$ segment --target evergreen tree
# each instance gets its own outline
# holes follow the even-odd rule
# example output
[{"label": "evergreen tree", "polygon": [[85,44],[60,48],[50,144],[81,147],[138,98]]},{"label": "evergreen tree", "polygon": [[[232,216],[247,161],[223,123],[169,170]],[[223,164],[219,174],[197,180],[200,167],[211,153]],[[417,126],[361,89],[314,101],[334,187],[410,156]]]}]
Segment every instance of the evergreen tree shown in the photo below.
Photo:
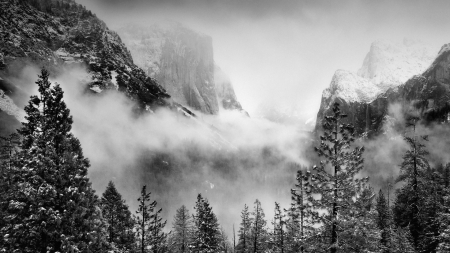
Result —
[{"label": "evergreen tree", "polygon": [[389,249],[391,253],[416,253],[416,252],[412,243],[410,242],[412,241],[410,233],[408,229],[399,228],[393,229],[391,227],[391,241],[392,241],[390,249]]},{"label": "evergreen tree", "polygon": [[286,238],[285,242],[286,246],[286,252],[300,252],[304,251],[304,245],[300,243],[304,241],[301,240],[301,230],[299,216],[299,212],[295,202],[293,200],[289,209],[285,209],[286,214],[286,234],[285,232]]},{"label": "evergreen tree", "polygon": [[380,247],[380,232],[376,225],[377,215],[376,210],[373,204],[374,195],[371,187],[366,187],[355,201],[353,209],[343,217],[341,224],[346,229],[340,232],[341,240],[340,244],[345,252],[376,252]]},{"label": "evergreen tree", "polygon": [[101,199],[101,207],[103,216],[107,223],[108,241],[110,244],[115,246],[119,250],[123,252],[127,252],[134,249],[134,235],[133,230],[134,222],[132,218],[131,213],[128,208],[117,189],[112,181],[110,181]]},{"label": "evergreen tree", "polygon": [[172,235],[171,236],[173,240],[173,245],[171,245],[171,249],[175,252],[188,252],[192,239],[193,228],[193,224],[192,219],[187,208],[183,205],[178,209],[176,210],[176,214],[174,218]]},{"label": "evergreen tree", "polygon": [[267,246],[266,245],[267,236],[266,225],[265,215],[263,210],[261,206],[261,202],[257,199],[255,202],[254,211],[252,212],[253,218],[253,223],[251,229],[252,242],[251,243],[252,249],[251,247],[251,252],[255,253],[258,252],[264,252]]},{"label": "evergreen tree", "polygon": [[2,176],[0,180],[6,180],[6,176],[10,174],[11,169],[13,165],[14,160],[14,156],[18,151],[18,146],[20,143],[20,137],[17,133],[13,133],[6,137],[0,136],[1,145],[0,148],[0,153],[1,169],[0,173]]},{"label": "evergreen tree", "polygon": [[165,227],[167,221],[163,221],[162,216],[161,218],[160,214],[163,210],[160,208],[152,214],[150,215],[149,232],[150,237],[149,244],[152,253],[159,253],[166,252],[166,244],[167,234],[163,232],[163,228]]},{"label": "evergreen tree", "polygon": [[103,231],[103,223],[98,205],[98,199],[91,187],[87,174],[89,162],[83,155],[80,143],[70,132],[73,121],[68,108],[63,100],[63,92],[58,84],[53,85],[48,81],[49,73],[43,69],[37,81],[39,96],[32,96],[28,104],[25,108],[26,120],[18,131],[22,135],[22,140],[15,164],[11,169],[11,186],[7,192],[5,224],[1,229],[4,241],[3,250],[9,252],[102,252],[102,248],[106,250]]},{"label": "evergreen tree", "polygon": [[285,249],[286,247],[286,236],[284,228],[286,224],[285,217],[285,216],[282,212],[278,203],[276,201],[275,204],[275,212],[273,226],[274,224],[274,243],[276,247],[277,251],[275,252],[279,252],[283,253],[287,251]]},{"label": "evergreen tree", "polygon": [[[419,242],[423,232],[419,208],[424,203],[421,199],[421,195],[424,196],[425,174],[429,167],[426,157],[428,153],[425,148],[425,145],[421,143],[418,136],[417,137],[414,132],[414,137],[405,136],[404,139],[409,146],[409,150],[404,154],[402,163],[400,167],[400,174],[396,182],[406,182],[405,186],[401,190],[400,194],[397,194],[397,199],[396,204],[401,204],[402,197],[405,201],[402,206],[396,205],[395,208],[395,215],[396,223],[402,227],[409,226],[411,236],[413,244],[417,251],[421,246]],[[408,217],[402,221],[403,220],[399,217],[407,215]],[[427,136],[421,136],[420,139],[427,140]]]},{"label": "evergreen tree", "polygon": [[[314,198],[312,194],[309,199],[313,206],[314,212],[314,218],[316,222],[324,224],[325,228],[329,228],[329,233],[330,239],[328,247],[331,253],[336,253],[339,248],[344,248],[338,239],[340,232],[350,228],[343,227],[350,224],[348,221],[353,220],[356,215],[355,203],[360,196],[366,185],[368,178],[359,179],[354,176],[363,169],[363,160],[362,156],[364,148],[357,147],[351,150],[351,146],[354,141],[354,129],[352,125],[342,123],[342,119],[347,116],[340,112],[339,103],[335,103],[331,115],[325,117],[323,128],[324,132],[320,139],[320,146],[315,149],[319,156],[324,157],[325,161],[321,161],[320,166],[314,166],[314,172],[311,176],[311,188],[313,193],[320,196],[320,198]],[[329,164],[332,173],[328,172],[327,167]],[[320,211],[325,209],[327,212]]]},{"label": "evergreen tree", "polygon": [[136,212],[137,216],[135,217],[136,231],[139,243],[139,251],[142,253],[146,252],[150,244],[151,240],[151,235],[149,231],[150,226],[152,221],[151,216],[157,204],[156,200],[151,202],[150,195],[151,197],[151,192],[147,193],[145,184],[142,188],[140,197],[138,198],[139,206]]},{"label": "evergreen tree", "polygon": [[220,247],[220,239],[221,235],[217,218],[213,212],[211,207],[207,199],[205,199],[199,194],[197,198],[197,201],[195,206],[196,214],[194,217],[195,231],[194,236],[194,240],[191,245],[192,251],[195,252],[207,253],[211,252],[217,252]]},{"label": "evergreen tree", "polygon": [[241,213],[241,222],[238,234],[239,241],[238,252],[242,253],[246,253],[250,252],[251,243],[251,239],[250,235],[251,231],[252,221],[250,217],[250,212],[248,211],[248,207],[245,203],[243,211]]},{"label": "evergreen tree", "polygon": [[297,182],[294,189],[291,189],[292,201],[294,201],[291,206],[289,213],[289,217],[288,230],[292,235],[292,240],[291,247],[295,252],[299,251],[303,253],[308,239],[311,235],[314,229],[311,225],[311,217],[312,211],[309,204],[308,199],[310,195],[311,191],[309,184],[310,172],[303,173],[299,166],[296,178]]},{"label": "evergreen tree", "polygon": [[381,232],[381,240],[380,242],[383,248],[383,252],[385,253],[389,253],[390,252],[389,247],[390,249],[390,217],[386,199],[381,189],[380,190],[376,201],[377,219],[377,225],[379,229]]},{"label": "evergreen tree", "polygon": [[[18,151],[17,147],[19,144],[19,134],[13,133],[6,137],[0,136],[0,170],[0,227],[4,227],[6,225],[5,221],[5,217],[6,213],[5,209],[9,204],[5,201],[8,199],[7,195],[9,190],[11,186],[11,182],[10,178],[12,175],[12,169],[15,157],[15,155]],[[0,242],[0,247],[2,245]],[[0,234],[1,237],[1,231]]]}]

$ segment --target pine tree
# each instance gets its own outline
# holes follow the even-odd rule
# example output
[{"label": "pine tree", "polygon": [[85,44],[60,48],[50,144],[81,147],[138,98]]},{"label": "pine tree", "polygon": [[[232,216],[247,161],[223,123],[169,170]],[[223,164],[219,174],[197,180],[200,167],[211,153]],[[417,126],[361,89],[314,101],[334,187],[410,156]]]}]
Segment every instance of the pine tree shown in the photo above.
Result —
[{"label": "pine tree", "polygon": [[213,212],[211,207],[207,199],[204,199],[199,193],[195,207],[196,213],[194,217],[195,231],[194,236],[194,240],[191,245],[192,252],[203,252],[201,253],[217,252],[220,246],[219,244],[221,235],[217,218]]},{"label": "pine tree", "polygon": [[134,235],[133,230],[134,222],[131,216],[131,212],[129,211],[128,207],[120,194],[117,190],[113,182],[110,181],[101,199],[101,207],[103,216],[107,223],[108,242],[118,248],[118,250],[125,252],[126,251],[130,251],[134,249]]},{"label": "pine tree", "polygon": [[[293,234],[293,244],[292,248],[299,251],[303,253],[308,239],[311,235],[314,229],[311,225],[311,217],[312,211],[309,204],[308,200],[311,192],[309,181],[311,175],[309,171],[305,173],[297,166],[299,168],[297,171],[295,188],[291,189],[292,201],[294,201],[291,207],[289,214],[290,220],[291,222],[289,223]],[[296,230],[298,226],[298,232]]]},{"label": "pine tree", "polygon": [[32,96],[28,104],[25,108],[26,116],[22,128],[18,130],[22,137],[20,151],[17,155],[16,162],[12,169],[11,185],[8,195],[5,220],[7,224],[1,228],[4,240],[3,250],[7,252],[69,252],[76,251],[85,252],[92,251],[101,252],[107,248],[103,239],[103,223],[98,205],[98,199],[91,187],[87,174],[89,162],[83,155],[80,143],[70,132],[73,121],[68,108],[63,100],[63,92],[58,84],[53,85],[48,81],[49,73],[43,69],[37,83],[40,96]]},{"label": "pine tree", "polygon": [[377,218],[377,225],[379,229],[381,232],[381,240],[380,242],[383,247],[383,252],[387,252],[386,253],[390,252],[389,247],[390,249],[390,223],[389,210],[387,204],[386,198],[385,198],[382,190],[380,189],[376,202]]},{"label": "pine tree", "polygon": [[[314,166],[314,172],[311,176],[311,191],[321,197],[317,199],[312,196],[309,199],[314,208],[314,217],[316,222],[324,224],[329,230],[330,241],[328,247],[331,253],[336,253],[338,249],[344,246],[338,244],[339,232],[345,230],[344,225],[355,216],[355,203],[364,189],[369,178],[364,178],[360,179],[355,177],[358,172],[363,168],[363,160],[362,156],[364,148],[357,147],[351,150],[351,146],[354,141],[354,129],[352,125],[342,123],[342,119],[346,117],[340,110],[338,102],[333,105],[333,110],[331,116],[326,116],[323,125],[324,132],[320,139],[320,146],[315,149],[319,156],[324,157],[325,161],[321,161],[320,166]],[[327,171],[328,164],[333,173]],[[319,210],[327,210],[326,214]]]},{"label": "pine tree", "polygon": [[[8,205],[7,200],[8,199],[7,195],[9,190],[11,186],[11,181],[12,171],[15,155],[18,151],[17,147],[19,144],[19,134],[13,133],[6,137],[0,136],[1,145],[0,148],[0,227],[4,227],[6,225],[5,220],[6,213],[6,209]],[[2,244],[0,241],[0,248]],[[2,236],[1,231],[0,236]]]},{"label": "pine tree", "polygon": [[267,237],[266,224],[265,215],[263,210],[261,206],[261,203],[257,198],[255,202],[254,211],[252,212],[253,218],[253,223],[251,229],[252,242],[251,243],[252,249],[251,247],[251,252],[255,253],[258,252],[263,252],[266,248],[266,241]]},{"label": "pine tree", "polygon": [[289,209],[285,209],[287,219],[286,220],[286,252],[304,252],[304,246],[301,234],[301,228],[299,216],[299,209],[296,204],[293,200]]},{"label": "pine tree", "polygon": [[[419,210],[419,206],[422,205],[419,191],[423,191],[424,180],[426,170],[430,167],[426,158],[428,154],[425,148],[425,145],[420,142],[418,137],[414,133],[413,137],[404,136],[404,139],[409,146],[409,150],[404,154],[402,163],[400,167],[400,174],[397,179],[397,182],[406,182],[404,189],[409,194],[407,203],[404,210],[409,214],[408,222],[411,235],[415,249],[418,250],[420,246],[419,243],[422,231]],[[426,136],[419,137],[424,140],[428,140]]]},{"label": "pine tree", "polygon": [[152,253],[159,253],[166,252],[166,244],[167,234],[163,232],[163,228],[165,227],[167,221],[163,221],[162,216],[161,218],[160,214],[163,210],[161,208],[156,211],[150,216],[149,231],[150,238],[149,243],[150,248]]},{"label": "pine tree", "polygon": [[355,201],[353,209],[348,214],[343,217],[341,224],[346,229],[340,232],[341,242],[342,247],[345,252],[375,252],[381,247],[380,240],[381,242],[380,232],[376,224],[377,216],[376,210],[373,204],[374,193],[371,187],[366,187]]},{"label": "pine tree", "polygon": [[285,246],[286,237],[284,228],[286,224],[285,217],[285,216],[282,212],[278,203],[276,201],[275,204],[275,212],[273,226],[274,224],[274,243],[277,249],[276,253],[277,252],[285,253],[283,252],[285,252],[286,244]]},{"label": "pine tree", "polygon": [[137,216],[135,217],[136,231],[139,243],[139,251],[142,253],[147,252],[147,249],[150,243],[150,237],[151,235],[148,230],[152,221],[151,216],[157,204],[156,200],[151,202],[150,195],[151,197],[151,193],[147,193],[145,184],[142,188],[140,197],[138,198],[139,206],[136,212]]},{"label": "pine tree", "polygon": [[6,137],[0,136],[1,145],[0,148],[1,169],[0,173],[2,176],[1,180],[6,180],[5,176],[9,175],[14,161],[14,156],[18,151],[18,146],[20,143],[20,137],[17,133],[13,133]]},{"label": "pine tree", "polygon": [[391,232],[390,232],[392,240],[390,251],[392,253],[416,253],[416,252],[412,243],[410,242],[412,241],[410,233],[408,229],[404,229],[400,228],[392,229],[391,227]]},{"label": "pine tree", "polygon": [[174,218],[172,235],[171,236],[174,242],[171,247],[174,252],[188,252],[192,239],[193,229],[193,224],[192,219],[187,208],[183,205],[178,209],[176,210],[176,214]]},{"label": "pine tree", "polygon": [[241,213],[241,222],[238,234],[239,241],[238,252],[243,253],[245,253],[250,252],[251,242],[251,236],[250,238],[252,220],[251,220],[249,211],[248,210],[248,206],[245,204],[243,209]]}]

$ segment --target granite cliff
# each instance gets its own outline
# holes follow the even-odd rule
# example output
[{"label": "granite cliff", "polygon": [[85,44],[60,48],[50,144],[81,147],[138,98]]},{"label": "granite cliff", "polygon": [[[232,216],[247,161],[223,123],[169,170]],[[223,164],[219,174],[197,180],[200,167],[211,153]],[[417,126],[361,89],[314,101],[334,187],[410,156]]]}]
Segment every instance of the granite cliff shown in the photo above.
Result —
[{"label": "granite cliff", "polygon": [[176,22],[169,22],[161,24],[155,24],[148,27],[142,27],[134,25],[129,25],[118,30],[118,32],[130,50],[136,64],[145,70],[148,75],[156,79],[168,92],[177,101],[203,113],[210,114],[217,114],[221,108],[243,110],[237,99],[231,83],[225,73],[214,63],[212,38],[194,31]]},{"label": "granite cliff", "polygon": [[449,94],[444,87],[448,86],[446,79],[448,75],[448,66],[445,60],[447,49],[443,48],[435,60],[435,54],[420,43],[408,40],[404,40],[402,44],[398,44],[379,41],[373,43],[370,50],[365,59],[362,67],[357,73],[344,70],[336,70],[329,87],[323,93],[320,109],[317,117],[316,130],[320,130],[322,121],[335,101],[339,102],[343,110],[348,116],[347,121],[355,126],[358,135],[367,136],[374,136],[381,133],[384,124],[389,118],[388,112],[390,104],[397,103],[401,105],[405,114],[410,113],[420,107],[421,117],[431,119],[433,112],[441,110],[449,100],[441,99]]}]

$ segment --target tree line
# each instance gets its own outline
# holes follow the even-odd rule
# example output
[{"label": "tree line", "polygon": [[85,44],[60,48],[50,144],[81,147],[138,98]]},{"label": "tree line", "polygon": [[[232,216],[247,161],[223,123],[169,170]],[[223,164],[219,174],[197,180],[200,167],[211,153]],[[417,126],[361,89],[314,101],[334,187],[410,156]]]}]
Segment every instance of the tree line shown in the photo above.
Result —
[{"label": "tree line", "polygon": [[[249,253],[270,252],[288,253],[293,252],[373,252],[388,253],[411,252],[450,252],[450,164],[431,166],[426,148],[427,137],[418,135],[413,131],[403,137],[409,148],[403,156],[399,176],[390,186],[376,193],[370,185],[368,177],[362,177],[364,148],[355,146],[354,126],[343,123],[346,116],[341,112],[338,102],[333,105],[331,114],[324,118],[323,131],[315,150],[322,161],[316,166],[305,168],[297,165],[296,183],[291,190],[291,205],[283,209],[278,202],[274,202],[274,217],[268,223],[260,201],[255,199],[252,210],[244,204],[238,228],[233,227],[231,239],[221,226],[208,200],[199,194],[195,203],[193,214],[183,205],[177,210],[170,228],[162,217],[162,211],[144,185],[137,200],[139,204],[134,215],[111,180],[100,198],[96,195],[87,176],[89,161],[83,154],[80,142],[71,132],[72,117],[63,99],[63,92],[60,86],[49,81],[49,73],[43,69],[37,81],[39,95],[31,97],[25,109],[26,116],[21,128],[15,133],[1,138],[0,203],[0,251],[7,252],[215,252]],[[391,190],[394,183],[399,184],[392,204]],[[418,119],[412,119],[413,128]]]}]

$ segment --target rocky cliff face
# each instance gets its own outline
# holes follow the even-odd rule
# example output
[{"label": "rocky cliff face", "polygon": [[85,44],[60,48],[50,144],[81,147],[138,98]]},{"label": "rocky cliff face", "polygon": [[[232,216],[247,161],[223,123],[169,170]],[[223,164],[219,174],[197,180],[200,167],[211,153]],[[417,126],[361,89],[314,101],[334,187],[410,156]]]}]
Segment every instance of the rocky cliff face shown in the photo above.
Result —
[{"label": "rocky cliff face", "polygon": [[238,101],[233,87],[231,82],[228,76],[216,65],[214,72],[214,78],[216,86],[216,91],[219,103],[219,107],[220,107],[226,110],[237,110],[241,111],[243,110],[241,105]]},{"label": "rocky cliff face", "polygon": [[34,65],[38,67],[46,67],[54,75],[58,75],[62,65],[87,67],[90,76],[86,88],[92,92],[99,93],[108,89],[113,89],[121,91],[137,102],[141,109],[150,109],[157,106],[166,106],[170,104],[168,93],[135,64],[130,53],[116,33],[108,29],[106,25],[93,14],[82,6],[71,0],[56,1],[0,0],[0,63],[0,82],[3,93],[0,109],[13,115],[15,110],[6,97],[20,88],[11,77],[17,70],[29,65]]},{"label": "rocky cliff face", "polygon": [[178,23],[174,23],[156,24],[146,28],[130,25],[118,30],[119,33],[129,48],[136,64],[145,70],[149,76],[154,77],[172,96],[175,100],[192,108],[208,114],[218,114],[220,107],[227,109],[242,109],[237,100],[230,82],[222,71],[214,65],[212,41],[211,37],[197,33],[185,27]]},{"label": "rocky cliff face", "polygon": [[[422,74],[433,61],[435,55],[423,45],[419,43],[406,40],[401,44],[395,44],[384,42],[376,42],[372,44],[370,51],[367,55],[361,68],[357,73],[348,71],[338,70],[333,77],[329,87],[323,92],[321,105],[317,118],[316,131],[321,128],[322,120],[330,109],[332,104],[336,101],[340,103],[343,110],[348,116],[347,121],[354,125],[358,134],[370,136],[376,135],[381,132],[383,124],[387,118],[389,104],[396,103],[404,104],[404,109],[409,108],[409,104],[419,95],[416,91],[424,82],[428,77],[420,76],[413,76]],[[441,74],[446,70],[440,70]]]}]

